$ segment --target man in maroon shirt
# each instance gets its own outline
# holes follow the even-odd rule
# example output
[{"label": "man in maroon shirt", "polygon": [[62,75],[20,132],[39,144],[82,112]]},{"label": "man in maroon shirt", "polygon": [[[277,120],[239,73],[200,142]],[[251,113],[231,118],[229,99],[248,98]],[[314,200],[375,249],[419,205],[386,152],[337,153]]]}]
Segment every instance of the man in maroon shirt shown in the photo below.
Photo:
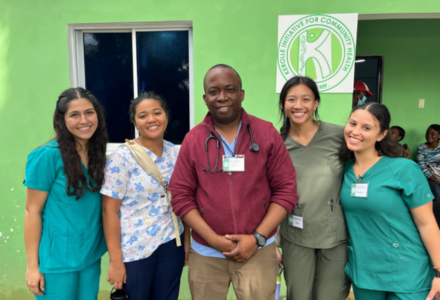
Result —
[{"label": "man in maroon shirt", "polygon": [[179,216],[192,228],[193,243],[189,258],[189,279],[192,299],[225,299],[231,281],[238,299],[274,299],[276,286],[276,257],[274,237],[277,227],[296,204],[298,198],[295,179],[296,173],[281,136],[271,123],[250,115],[241,107],[245,92],[242,88],[241,78],[234,69],[226,65],[216,65],[205,74],[204,85],[205,93],[203,97],[209,111],[204,120],[187,134],[183,142],[170,184],[173,211]]}]

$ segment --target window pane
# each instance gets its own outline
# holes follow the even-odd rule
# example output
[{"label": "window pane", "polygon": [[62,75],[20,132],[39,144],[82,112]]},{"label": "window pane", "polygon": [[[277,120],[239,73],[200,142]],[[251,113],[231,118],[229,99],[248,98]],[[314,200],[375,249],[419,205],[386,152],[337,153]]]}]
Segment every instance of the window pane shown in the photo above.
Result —
[{"label": "window pane", "polygon": [[170,119],[165,136],[166,139],[176,144],[181,144],[185,135],[189,130],[190,126],[189,91],[189,61],[188,38],[188,31],[160,31],[156,32],[136,32],[137,46],[138,88],[140,93],[144,91],[152,91],[164,97],[168,104],[170,112]]},{"label": "window pane", "polygon": [[132,34],[128,32],[126,33],[83,33],[84,47],[85,78],[86,88],[91,91],[104,106],[109,138],[109,143],[123,143],[126,138],[134,139],[134,127],[130,121],[128,112],[130,101],[133,97]]}]

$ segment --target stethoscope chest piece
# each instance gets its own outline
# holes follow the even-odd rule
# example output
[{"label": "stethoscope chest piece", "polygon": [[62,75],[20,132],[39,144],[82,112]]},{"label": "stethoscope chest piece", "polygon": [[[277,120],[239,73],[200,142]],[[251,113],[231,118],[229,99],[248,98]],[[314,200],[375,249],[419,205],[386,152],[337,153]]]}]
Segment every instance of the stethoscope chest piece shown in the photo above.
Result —
[{"label": "stethoscope chest piece", "polygon": [[253,142],[250,147],[250,150],[253,152],[258,152],[259,150],[259,145],[257,143]]}]

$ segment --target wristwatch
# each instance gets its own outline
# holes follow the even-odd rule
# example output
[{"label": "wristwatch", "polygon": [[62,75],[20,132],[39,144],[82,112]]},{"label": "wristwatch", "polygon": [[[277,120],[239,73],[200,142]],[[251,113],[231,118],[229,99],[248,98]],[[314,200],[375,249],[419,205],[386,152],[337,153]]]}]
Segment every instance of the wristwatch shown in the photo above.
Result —
[{"label": "wristwatch", "polygon": [[434,269],[435,275],[436,278],[440,278],[440,269]]},{"label": "wristwatch", "polygon": [[260,247],[261,247],[265,246],[266,242],[266,240],[267,240],[265,236],[256,231],[254,231],[252,235],[255,237],[257,245]]}]

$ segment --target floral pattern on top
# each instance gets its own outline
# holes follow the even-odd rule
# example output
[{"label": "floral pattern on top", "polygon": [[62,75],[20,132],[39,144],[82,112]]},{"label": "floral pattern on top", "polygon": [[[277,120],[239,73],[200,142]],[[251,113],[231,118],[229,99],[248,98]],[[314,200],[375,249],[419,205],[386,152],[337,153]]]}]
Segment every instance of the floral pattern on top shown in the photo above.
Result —
[{"label": "floral pattern on top", "polygon": [[[122,200],[119,215],[121,227],[121,247],[124,262],[135,261],[149,257],[159,246],[175,238],[171,209],[164,210],[159,202],[160,197],[166,196],[165,190],[156,179],[149,175],[135,160],[130,150],[126,146],[121,146],[112,153],[108,159],[105,171],[105,183],[101,190],[101,194],[117,199]],[[179,151],[178,147],[165,140],[162,157],[160,158],[146,148],[143,148],[156,164],[165,180],[170,180]],[[181,221],[178,217],[180,235],[183,231],[183,226]]]}]

